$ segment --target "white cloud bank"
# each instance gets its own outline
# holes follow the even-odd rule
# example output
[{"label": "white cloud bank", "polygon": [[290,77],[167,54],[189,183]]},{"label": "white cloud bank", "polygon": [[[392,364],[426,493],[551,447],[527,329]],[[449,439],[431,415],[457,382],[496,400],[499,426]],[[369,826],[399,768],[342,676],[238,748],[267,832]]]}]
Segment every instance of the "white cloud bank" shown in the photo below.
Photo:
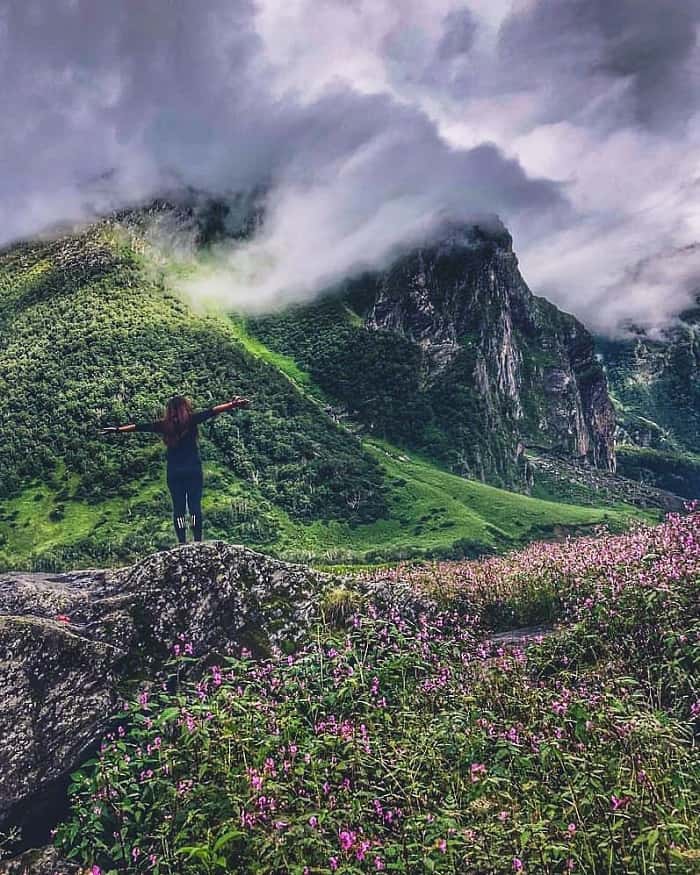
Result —
[{"label": "white cloud bank", "polygon": [[698,181],[700,177],[700,57],[698,46],[699,7],[695,0],[535,0],[517,3],[401,0],[206,0],[124,0],[110,4],[84,0],[8,0],[0,5],[3,134],[0,143],[0,242],[32,235],[57,222],[79,220],[185,185],[220,195],[259,185],[269,190],[268,219],[252,243],[217,254],[217,271],[197,278],[194,293],[257,310],[308,298],[355,268],[382,265],[394,252],[424,237],[445,217],[467,219],[497,212],[511,230],[528,284],[599,330],[612,332],[629,321],[658,328],[688,304],[700,284]]}]

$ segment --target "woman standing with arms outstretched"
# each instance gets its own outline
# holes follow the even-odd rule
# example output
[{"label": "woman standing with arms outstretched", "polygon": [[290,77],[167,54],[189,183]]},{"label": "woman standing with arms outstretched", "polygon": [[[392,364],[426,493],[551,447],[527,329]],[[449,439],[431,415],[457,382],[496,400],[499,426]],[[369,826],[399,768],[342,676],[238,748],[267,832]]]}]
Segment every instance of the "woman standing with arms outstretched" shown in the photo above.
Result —
[{"label": "woman standing with arms outstretched", "polygon": [[248,406],[249,400],[236,396],[228,402],[194,413],[190,399],[177,394],[168,401],[163,418],[154,422],[133,423],[102,429],[102,434],[129,432],[151,432],[160,434],[167,448],[167,483],[172,497],[174,527],[180,544],[186,543],[186,516],[188,508],[194,541],[202,541],[202,519],[201,502],[203,486],[203,474],[197,439],[199,424],[221,413]]}]

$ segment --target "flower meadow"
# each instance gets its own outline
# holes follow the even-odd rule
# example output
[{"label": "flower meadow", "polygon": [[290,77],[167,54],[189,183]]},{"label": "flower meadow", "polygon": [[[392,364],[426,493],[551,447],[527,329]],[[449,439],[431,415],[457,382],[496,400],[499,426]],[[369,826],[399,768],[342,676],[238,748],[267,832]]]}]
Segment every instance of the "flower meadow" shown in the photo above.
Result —
[{"label": "flower meadow", "polygon": [[411,584],[418,589],[477,612],[485,625],[492,628],[507,628],[555,620],[574,621],[595,607],[610,610],[612,601],[624,588],[667,589],[683,579],[691,582],[697,577],[700,530],[700,504],[691,503],[686,515],[670,514],[663,526],[639,526],[622,535],[611,536],[601,527],[591,536],[556,542],[536,542],[522,550],[477,561],[437,562],[430,565],[401,565],[391,571],[382,570],[365,575],[368,579],[391,577]]},{"label": "flower meadow", "polygon": [[[663,525],[623,534],[541,545],[498,559],[387,571],[425,596],[422,609],[405,611],[372,597],[341,625],[322,621],[304,648],[257,662],[244,650],[213,663],[198,659],[186,641],[177,642],[165,682],[142,688],[124,709],[95,759],[73,777],[71,818],[56,832],[57,845],[95,875],[118,873],[414,873],[686,873],[700,870],[700,689],[700,516],[694,507],[688,515],[671,515]],[[557,621],[554,632],[522,646],[503,646],[488,637],[494,624],[508,625],[522,618]]]}]

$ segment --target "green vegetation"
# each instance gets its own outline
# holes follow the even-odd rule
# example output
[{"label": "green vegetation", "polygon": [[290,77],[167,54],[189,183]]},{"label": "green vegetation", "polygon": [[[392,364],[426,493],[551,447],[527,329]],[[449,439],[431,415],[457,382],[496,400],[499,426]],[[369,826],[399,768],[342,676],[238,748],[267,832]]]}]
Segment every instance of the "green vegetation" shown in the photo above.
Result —
[{"label": "green vegetation", "polygon": [[374,436],[418,451],[458,474],[488,476],[491,481],[506,486],[515,484],[518,480],[516,468],[504,461],[515,457],[512,423],[496,420],[474,385],[477,350],[475,338],[464,337],[461,349],[437,381],[427,381],[422,350],[417,343],[393,331],[367,331],[356,312],[346,301],[361,306],[356,291],[345,298],[336,298],[249,323],[249,330],[268,346],[298,361],[326,396],[335,399]]},{"label": "green vegetation", "polygon": [[619,341],[601,340],[597,344],[603,355],[612,393],[618,401],[620,423],[637,444],[649,444],[657,449],[679,452],[700,453],[700,348],[698,341],[700,326],[700,309],[687,311],[665,337],[652,339],[642,334],[632,339]]},{"label": "green vegetation", "polygon": [[[359,331],[357,313],[346,303],[329,301],[300,317],[297,312],[265,321],[265,332],[237,317],[194,312],[168,290],[167,278],[153,268],[120,226],[105,222],[78,236],[18,246],[0,254],[0,479],[4,485],[0,513],[0,567],[55,569],[85,565],[124,563],[173,543],[162,446],[153,435],[98,436],[103,425],[157,417],[165,399],[175,391],[189,394],[199,408],[240,393],[254,399],[250,409],[218,418],[201,429],[205,477],[206,537],[246,543],[272,553],[321,563],[368,562],[411,557],[473,555],[560,533],[562,529],[606,522],[619,527],[631,509],[605,511],[531,500],[446,473],[432,462],[375,440],[362,441],[336,421],[328,398],[358,396],[358,418],[377,420],[373,433],[387,432],[409,444],[413,418],[425,419],[424,444],[438,457],[452,441],[476,441],[481,422],[464,398],[449,402],[449,391],[440,396],[441,419],[431,418],[425,394],[417,390],[415,348],[382,332]],[[299,329],[292,353],[266,345],[262,334],[288,334]],[[462,401],[473,413],[456,415]]]},{"label": "green vegetation", "polygon": [[700,496],[700,455],[696,453],[656,449],[625,444],[618,448],[618,470],[625,477],[650,483],[689,499],[694,499]]},{"label": "green vegetation", "polygon": [[[189,394],[200,408],[239,393],[253,398],[252,410],[222,417],[203,429],[203,454],[209,465],[246,485],[252,502],[259,498],[299,523],[316,520],[373,521],[387,512],[382,471],[354,437],[318,412],[317,405],[305,397],[279,369],[247,351],[232,321],[220,316],[194,314],[155,277],[115,228],[105,224],[80,237],[16,247],[0,256],[0,471],[4,494],[0,550],[19,557],[33,535],[18,528],[34,529],[33,518],[61,524],[65,536],[47,539],[75,545],[85,528],[86,512],[80,512],[82,524],[71,531],[70,524],[80,502],[93,506],[95,528],[109,515],[121,515],[121,522],[144,521],[138,547],[130,540],[111,546],[118,559],[159,541],[143,529],[162,516],[162,450],[151,436],[99,437],[99,428],[110,423],[156,418],[165,399],[176,390]],[[43,490],[35,515],[27,512],[27,502],[33,500]]]},{"label": "green vegetation", "polygon": [[313,306],[292,309],[280,315],[249,321],[249,330],[268,347],[292,358],[299,363],[321,389],[344,405],[377,436],[401,443],[421,442],[421,430],[413,434],[417,422],[423,422],[425,430],[432,424],[433,416],[428,402],[421,390],[421,357],[418,345],[393,333],[365,331],[341,298],[332,298]]},{"label": "green vegetation", "polygon": [[[581,531],[599,524],[618,530],[639,514],[632,508],[607,509],[579,507],[534,499],[461,478],[385,444],[365,442],[365,449],[384,472],[388,505],[386,516],[372,523],[352,523],[342,520],[298,521],[221,465],[207,463],[204,509],[208,537],[243,543],[266,552],[313,564],[375,563],[392,560],[469,556],[494,552],[542,537],[560,537],[564,532]],[[72,498],[57,499],[55,491],[45,484],[30,487],[4,504],[0,517],[1,562],[7,567],[30,567],[43,570],[128,562],[147,552],[170,547],[174,542],[170,519],[170,502],[162,472],[156,480],[135,480],[134,496],[117,497],[94,503]]]},{"label": "green vegetation", "polygon": [[599,347],[603,355],[623,437],[617,453],[619,474],[695,500],[700,496],[700,355],[698,341],[700,310],[695,309],[683,314],[678,324],[663,338],[651,339],[643,335],[624,341],[599,341]]},{"label": "green vegetation", "polygon": [[231,324],[237,340],[243,345],[250,354],[260,358],[283,373],[296,385],[314,393],[318,394],[318,388],[313,384],[309,373],[301,369],[295,360],[269,348],[247,330],[246,321],[238,316],[230,315]]},{"label": "green vegetation", "polygon": [[[454,554],[473,555],[480,552],[499,551],[507,547],[581,528],[602,524],[614,529],[622,528],[638,512],[631,508],[613,509],[581,507],[536,499],[503,490],[472,480],[467,480],[439,469],[425,460],[384,443],[376,442],[368,445],[402,491],[401,499],[393,506],[393,516],[404,523],[404,543],[422,545],[428,550],[440,542],[442,534],[454,524],[458,538],[454,546]],[[400,539],[402,529],[398,528],[395,536]],[[446,552],[437,550],[434,555]]]},{"label": "green vegetation", "polygon": [[[389,608],[380,592],[359,607],[340,593],[332,595],[329,616],[297,652],[256,663],[246,651],[213,664],[184,640],[175,643],[170,683],[142,688],[118,717],[98,756],[73,775],[71,817],[57,831],[60,850],[100,875],[149,872],[158,875],[289,873],[295,875],[432,872],[453,875],[575,872],[686,875],[700,863],[699,653],[700,619],[697,584],[700,567],[698,516],[670,518],[665,525],[620,536],[530,547],[523,555],[433,568],[423,588],[442,599],[439,607],[421,600],[421,578],[400,610]],[[526,615],[531,602],[550,603],[560,628],[524,648],[489,640],[487,615],[507,603]]]}]

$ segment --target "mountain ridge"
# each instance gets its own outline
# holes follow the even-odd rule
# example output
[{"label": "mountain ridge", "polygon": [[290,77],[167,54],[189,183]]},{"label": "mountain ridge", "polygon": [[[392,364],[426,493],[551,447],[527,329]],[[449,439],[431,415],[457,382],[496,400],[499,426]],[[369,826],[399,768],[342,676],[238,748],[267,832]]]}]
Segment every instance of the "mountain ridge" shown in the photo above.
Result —
[{"label": "mountain ridge", "polygon": [[680,314],[674,323],[652,337],[641,329],[631,330],[625,338],[613,340],[598,339],[598,345],[617,409],[620,470],[631,478],[672,491],[691,499],[700,497],[700,293],[693,305]]},{"label": "mountain ridge", "polygon": [[[592,338],[581,323],[543,299],[534,297],[520,275],[509,232],[452,226],[446,240],[413,250],[384,271],[368,273],[345,283],[332,298],[278,315],[249,321],[253,332],[272,348],[298,359],[322,388],[344,403],[376,435],[432,453],[454,472],[510,488],[527,488],[527,465],[523,454],[528,442],[573,455],[595,466],[615,470],[614,415],[602,369],[595,358]],[[334,346],[326,342],[326,334],[334,335]]]}]

